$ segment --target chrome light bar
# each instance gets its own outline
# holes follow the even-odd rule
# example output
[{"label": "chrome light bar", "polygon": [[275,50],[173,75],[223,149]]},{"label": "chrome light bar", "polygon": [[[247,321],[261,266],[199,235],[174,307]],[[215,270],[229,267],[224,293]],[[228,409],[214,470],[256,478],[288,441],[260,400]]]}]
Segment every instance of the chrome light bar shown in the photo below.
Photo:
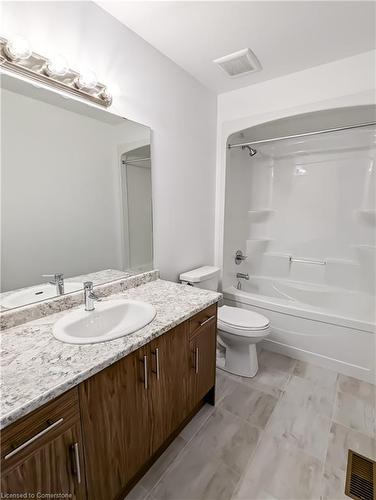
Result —
[{"label": "chrome light bar", "polygon": [[14,40],[10,40],[0,37],[0,67],[17,74],[45,84],[57,89],[91,101],[102,106],[109,107],[112,102],[112,97],[106,86],[96,81],[94,73],[86,74],[81,74],[69,68],[68,64],[64,64],[65,60],[62,56],[58,56],[60,60],[51,60],[30,50],[26,41],[22,39]]}]

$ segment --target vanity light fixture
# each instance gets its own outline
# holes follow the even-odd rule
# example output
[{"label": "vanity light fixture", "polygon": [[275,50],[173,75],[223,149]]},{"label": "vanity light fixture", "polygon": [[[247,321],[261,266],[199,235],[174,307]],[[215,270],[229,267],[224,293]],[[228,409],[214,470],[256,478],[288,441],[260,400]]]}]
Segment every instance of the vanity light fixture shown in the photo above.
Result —
[{"label": "vanity light fixture", "polygon": [[102,98],[107,101],[108,100],[112,101],[112,92],[107,88],[109,87],[104,87],[101,94]]},{"label": "vanity light fixture", "polygon": [[12,61],[20,61],[28,59],[32,53],[30,46],[27,40],[20,36],[15,36],[7,41],[4,47],[4,51],[7,57]]},{"label": "vanity light fixture", "polygon": [[60,54],[50,58],[45,57],[32,51],[28,43],[24,38],[18,36],[8,40],[4,38],[0,37],[0,66],[6,70],[40,82],[61,91],[67,92],[96,103],[106,107],[110,106],[112,102],[112,95],[106,86],[98,82],[95,74],[91,71],[78,72],[71,69],[65,57]]},{"label": "vanity light fixture", "polygon": [[83,89],[90,90],[95,89],[95,88],[97,84],[97,78],[95,74],[91,71],[90,70],[86,70],[80,74],[75,80],[75,84],[78,89]]},{"label": "vanity light fixture", "polygon": [[51,77],[62,76],[66,75],[69,69],[68,63],[65,57],[59,54],[57,54],[49,59],[46,63],[44,67],[44,71],[46,75]]}]

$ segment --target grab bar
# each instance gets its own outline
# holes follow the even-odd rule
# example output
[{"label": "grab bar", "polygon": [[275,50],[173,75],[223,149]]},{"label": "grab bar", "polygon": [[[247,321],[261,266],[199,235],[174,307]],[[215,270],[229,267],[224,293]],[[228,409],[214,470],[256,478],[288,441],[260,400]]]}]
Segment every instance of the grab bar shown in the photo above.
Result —
[{"label": "grab bar", "polygon": [[311,264],[320,265],[326,265],[326,261],[314,260],[307,259],[301,258],[294,258],[291,256],[289,257],[289,261],[290,263],[294,262]]}]

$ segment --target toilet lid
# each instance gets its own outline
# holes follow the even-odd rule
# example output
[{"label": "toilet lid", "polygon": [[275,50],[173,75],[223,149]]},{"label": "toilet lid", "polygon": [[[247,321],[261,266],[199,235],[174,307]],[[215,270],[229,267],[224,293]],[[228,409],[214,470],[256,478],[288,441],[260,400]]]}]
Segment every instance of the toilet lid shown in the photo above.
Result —
[{"label": "toilet lid", "polygon": [[218,311],[218,323],[221,324],[231,326],[237,329],[252,330],[259,330],[267,328],[269,325],[269,320],[262,315],[252,311],[235,307],[225,306],[220,307]]}]

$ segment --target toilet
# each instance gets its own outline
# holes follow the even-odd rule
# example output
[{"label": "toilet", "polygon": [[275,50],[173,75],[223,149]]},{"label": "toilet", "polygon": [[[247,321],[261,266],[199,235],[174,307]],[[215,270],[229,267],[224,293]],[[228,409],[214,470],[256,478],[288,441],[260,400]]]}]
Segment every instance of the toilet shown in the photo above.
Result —
[{"label": "toilet", "polygon": [[[245,377],[254,377],[258,370],[258,361],[257,357],[256,344],[265,338],[270,332],[270,322],[266,317],[258,313],[242,308],[224,305],[218,309],[218,334],[219,338],[218,342],[225,348],[225,360],[223,366],[218,367],[233,374]],[[181,283],[192,286],[209,290],[218,290],[219,268],[211,266],[205,266],[180,274]]]}]

